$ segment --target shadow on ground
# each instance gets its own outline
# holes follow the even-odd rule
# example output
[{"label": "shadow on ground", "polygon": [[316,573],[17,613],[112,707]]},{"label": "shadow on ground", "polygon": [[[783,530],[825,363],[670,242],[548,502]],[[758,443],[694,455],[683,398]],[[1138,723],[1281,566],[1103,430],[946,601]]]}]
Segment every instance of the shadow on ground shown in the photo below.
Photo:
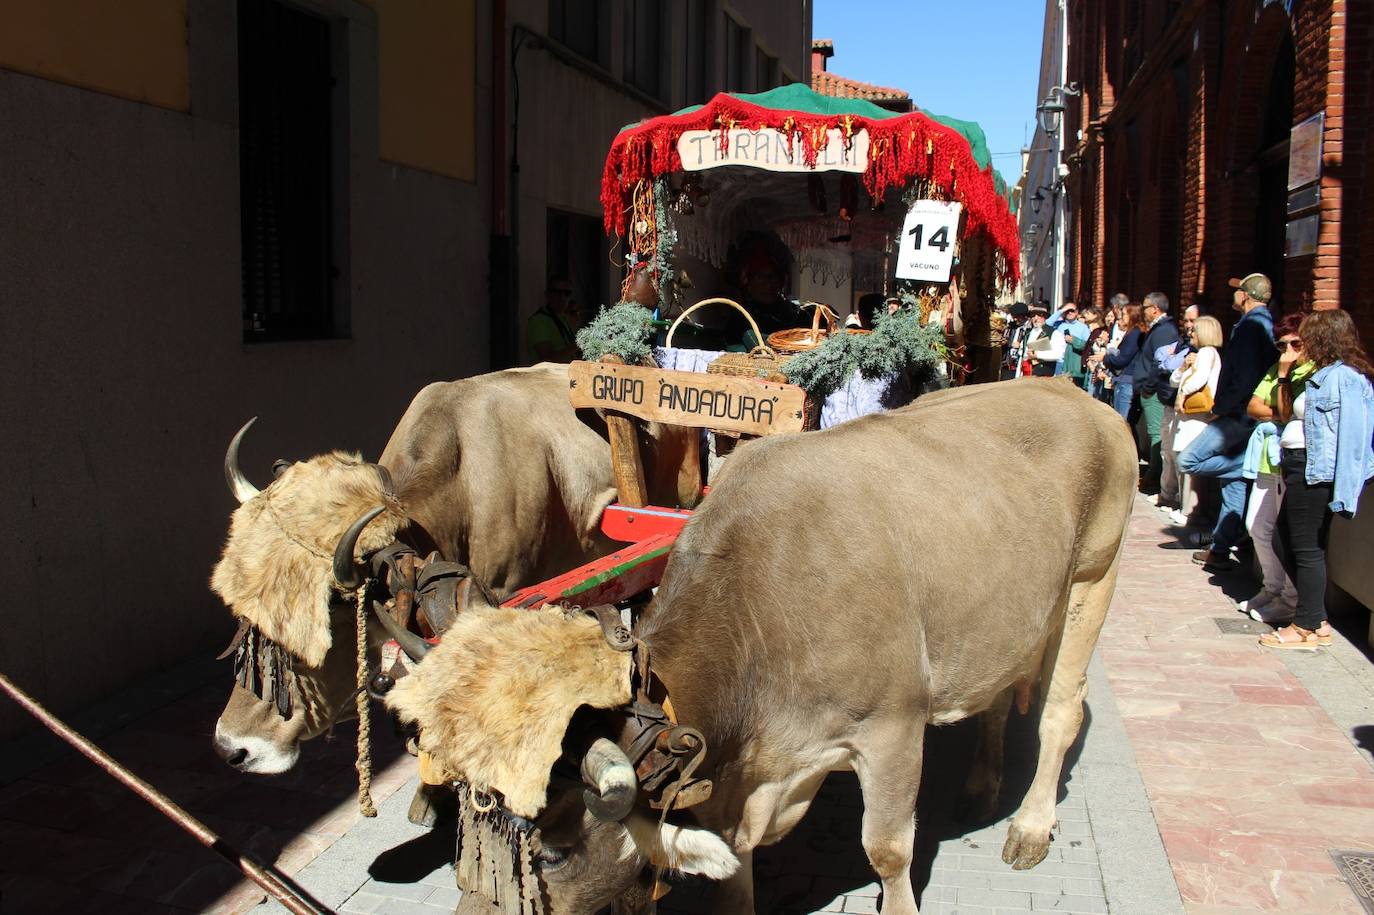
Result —
[{"label": "shadow on ground", "polygon": [[[755,856],[756,911],[784,914],[817,912],[836,897],[876,882],[861,844],[862,795],[854,773],[830,774],[802,822],[779,844],[759,850]],[[973,756],[976,739],[975,722],[968,720],[957,725],[927,729],[925,763],[919,800],[916,854],[910,874],[918,897],[930,880],[932,865],[941,843],[961,839],[987,824],[961,820],[964,779]],[[991,823],[1011,815],[1020,803],[1034,775],[1038,745],[1035,715],[1019,716],[1013,710],[1005,740],[1007,763],[1001,800]],[[712,886],[704,881],[684,881],[660,904],[659,910],[667,915],[708,912]],[[1058,798],[1064,798],[1091,722],[1091,711],[1085,709],[1083,728],[1067,755]]]},{"label": "shadow on ground", "polygon": [[[243,879],[236,867],[208,849],[86,759],[73,753],[0,789],[0,915],[58,912],[143,913],[202,912],[214,910]],[[98,741],[104,749],[216,832],[228,844],[265,862],[303,863],[348,828],[355,813],[346,803],[356,791],[354,767],[355,725],[340,724],[332,740],[317,740],[305,745],[297,768],[281,776],[245,776],[230,769],[212,752],[211,736],[228,691],[227,682],[205,687]],[[374,716],[374,770],[378,772],[405,752],[403,745],[380,716]]]}]

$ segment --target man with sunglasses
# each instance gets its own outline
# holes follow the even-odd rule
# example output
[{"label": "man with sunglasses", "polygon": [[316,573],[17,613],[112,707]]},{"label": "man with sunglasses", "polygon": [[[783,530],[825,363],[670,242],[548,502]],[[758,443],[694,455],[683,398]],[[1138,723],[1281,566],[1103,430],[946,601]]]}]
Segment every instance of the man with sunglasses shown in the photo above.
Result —
[{"label": "man with sunglasses", "polygon": [[1273,342],[1273,319],[1268,307],[1273,292],[1269,278],[1257,272],[1229,282],[1235,290],[1232,306],[1243,314],[1233,327],[1223,355],[1213,410],[1215,418],[1190,446],[1178,455],[1178,472],[1217,479],[1221,489],[1221,509],[1212,533],[1212,546],[1195,552],[1192,559],[1210,572],[1230,568],[1232,550],[1243,538],[1248,482],[1243,474],[1244,453],[1256,421],[1246,414],[1250,399],[1260,379],[1276,360],[1278,354]]},{"label": "man with sunglasses", "polygon": [[545,294],[545,304],[532,315],[527,323],[526,333],[531,362],[570,362],[581,357],[575,341],[575,334],[581,323],[579,310],[570,281],[564,277],[554,276],[549,279]]}]

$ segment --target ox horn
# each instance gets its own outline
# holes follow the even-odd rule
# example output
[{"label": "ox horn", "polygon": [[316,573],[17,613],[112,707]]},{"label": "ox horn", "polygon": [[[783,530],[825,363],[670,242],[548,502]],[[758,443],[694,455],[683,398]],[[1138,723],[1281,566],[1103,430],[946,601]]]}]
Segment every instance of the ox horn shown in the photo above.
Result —
[{"label": "ox horn", "polygon": [[422,661],[432,646],[420,636],[404,627],[377,601],[373,601],[373,611],[379,622],[390,638],[394,640],[404,653],[413,661],[418,662]]},{"label": "ox horn", "polygon": [[373,520],[385,511],[385,506],[377,506],[360,517],[351,525],[337,544],[333,558],[333,572],[336,585],[340,590],[347,591],[355,590],[362,584],[363,576],[354,562],[354,551],[363,529]]},{"label": "ox horn", "polygon": [[256,421],[257,416],[248,420],[232,438],[227,450],[224,461],[224,470],[227,483],[232,493],[240,504],[245,503],[261,493],[246,477],[239,468],[239,449],[243,438]]},{"label": "ox horn", "polygon": [[620,822],[632,811],[638,791],[638,782],[634,768],[626,754],[613,742],[605,738],[598,738],[590,747],[581,764],[582,778],[590,785],[595,785],[596,791],[586,790],[583,796],[587,809],[598,819],[607,822]]}]

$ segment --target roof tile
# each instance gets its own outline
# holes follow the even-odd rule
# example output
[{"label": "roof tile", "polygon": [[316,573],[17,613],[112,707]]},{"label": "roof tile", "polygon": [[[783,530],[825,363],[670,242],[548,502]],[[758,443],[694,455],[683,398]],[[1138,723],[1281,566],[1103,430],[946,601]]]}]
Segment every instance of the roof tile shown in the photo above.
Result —
[{"label": "roof tile", "polygon": [[847,78],[827,71],[812,71],[811,88],[819,94],[835,97],[850,98],[860,98],[872,100],[897,101],[909,100],[909,95],[905,90],[877,85]]}]

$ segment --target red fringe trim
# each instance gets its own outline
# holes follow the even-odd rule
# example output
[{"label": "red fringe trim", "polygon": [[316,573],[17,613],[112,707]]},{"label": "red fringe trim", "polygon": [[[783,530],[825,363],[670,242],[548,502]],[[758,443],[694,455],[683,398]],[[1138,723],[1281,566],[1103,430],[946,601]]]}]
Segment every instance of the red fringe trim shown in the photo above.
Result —
[{"label": "red fringe trim", "polygon": [[1006,201],[996,193],[991,167],[980,171],[964,136],[918,112],[876,120],[853,115],[819,115],[760,107],[721,92],[698,111],[678,116],[661,116],[622,131],[614,141],[604,166],[601,195],[606,233],[624,237],[636,182],[682,169],[676,141],[688,130],[719,130],[721,143],[728,142],[728,128],[739,127],[754,129],[773,128],[787,132],[789,144],[799,144],[806,164],[813,167],[830,128],[839,128],[847,139],[857,130],[868,129],[870,142],[869,163],[863,177],[869,196],[879,201],[888,190],[918,178],[929,180],[937,192],[964,205],[967,235],[985,234],[1003,258],[1011,285],[1019,282],[1019,230]]}]

